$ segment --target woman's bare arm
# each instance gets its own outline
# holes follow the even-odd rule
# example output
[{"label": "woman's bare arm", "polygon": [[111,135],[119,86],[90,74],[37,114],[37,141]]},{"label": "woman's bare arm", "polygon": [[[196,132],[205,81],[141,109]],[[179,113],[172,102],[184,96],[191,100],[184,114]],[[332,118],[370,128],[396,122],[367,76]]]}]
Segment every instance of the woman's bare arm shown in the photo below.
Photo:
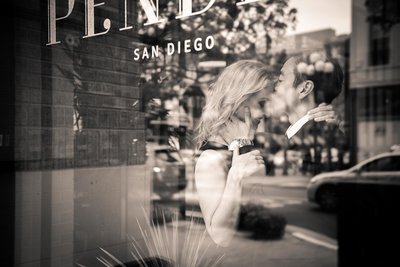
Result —
[{"label": "woman's bare arm", "polygon": [[207,230],[215,243],[221,246],[228,246],[235,233],[239,217],[242,187],[242,179],[250,175],[261,168],[264,168],[264,163],[260,155],[259,151],[253,151],[239,156],[238,148],[234,153],[232,161],[232,165],[227,174],[224,167],[226,164],[225,160],[217,151],[211,150],[207,150],[203,152],[197,162],[195,170],[195,179],[200,205]]}]

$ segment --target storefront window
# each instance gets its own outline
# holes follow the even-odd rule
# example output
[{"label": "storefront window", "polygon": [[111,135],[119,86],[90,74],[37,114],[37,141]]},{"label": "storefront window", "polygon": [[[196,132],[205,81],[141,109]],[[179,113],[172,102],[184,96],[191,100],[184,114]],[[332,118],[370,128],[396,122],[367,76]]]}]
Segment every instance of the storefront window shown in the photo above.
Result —
[{"label": "storefront window", "polygon": [[[0,71],[3,87],[0,103],[0,169],[3,183],[0,203],[4,204],[4,218],[0,228],[8,246],[2,265],[19,267],[48,266],[282,266],[336,266],[352,257],[347,245],[363,238],[349,234],[349,225],[369,225],[369,229],[387,229],[374,219],[387,202],[381,198],[396,195],[374,186],[375,202],[362,201],[361,187],[380,184],[394,191],[399,183],[399,91],[396,42],[397,23],[386,32],[374,24],[366,23],[369,5],[362,0],[341,0],[337,3],[310,4],[305,1],[272,0],[161,1],[27,0],[6,4],[10,11],[0,25],[10,29],[1,45]],[[352,216],[371,209],[374,218],[362,223]],[[383,242],[376,242],[381,247],[373,247],[382,255]],[[366,246],[375,242],[362,242]]]}]

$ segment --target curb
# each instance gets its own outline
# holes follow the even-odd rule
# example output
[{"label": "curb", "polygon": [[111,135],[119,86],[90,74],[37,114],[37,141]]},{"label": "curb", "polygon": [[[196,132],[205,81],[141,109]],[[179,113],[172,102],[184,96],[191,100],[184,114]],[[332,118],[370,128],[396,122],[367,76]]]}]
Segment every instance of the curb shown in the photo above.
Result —
[{"label": "curb", "polygon": [[267,186],[274,187],[287,188],[306,189],[309,183],[310,178],[308,177],[303,177],[281,176],[271,176],[273,177],[265,176],[254,176],[247,179],[246,178],[244,185],[252,185]]},{"label": "curb", "polygon": [[306,189],[307,187],[307,185],[300,184],[294,183],[283,184],[279,184],[263,183],[256,182],[254,183],[246,183],[244,186],[244,187],[249,186],[265,186],[281,188],[285,188],[300,189]]},{"label": "curb", "polygon": [[338,249],[338,245],[336,240],[327,236],[308,229],[292,225],[287,225],[286,228],[286,232],[299,239],[319,246],[325,247],[325,248],[337,251]]}]

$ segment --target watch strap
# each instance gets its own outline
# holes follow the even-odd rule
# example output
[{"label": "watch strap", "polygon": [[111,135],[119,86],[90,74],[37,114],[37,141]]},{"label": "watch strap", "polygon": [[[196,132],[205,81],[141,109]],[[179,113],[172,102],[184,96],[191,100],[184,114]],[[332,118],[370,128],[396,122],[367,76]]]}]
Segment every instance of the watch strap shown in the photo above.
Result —
[{"label": "watch strap", "polygon": [[248,139],[235,139],[230,144],[229,143],[228,150],[232,151],[236,149],[236,147],[243,148],[241,147],[248,146],[253,146],[254,144],[252,140]]}]

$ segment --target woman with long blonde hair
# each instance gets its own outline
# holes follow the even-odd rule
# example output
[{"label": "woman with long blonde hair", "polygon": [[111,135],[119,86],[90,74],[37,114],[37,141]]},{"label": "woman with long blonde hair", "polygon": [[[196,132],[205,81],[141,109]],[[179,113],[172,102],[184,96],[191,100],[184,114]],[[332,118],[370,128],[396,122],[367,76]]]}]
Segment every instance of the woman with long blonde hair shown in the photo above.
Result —
[{"label": "woman with long blonde hair", "polygon": [[[255,150],[244,154],[238,152],[243,140],[252,140],[255,131],[260,121],[264,116],[264,105],[273,89],[273,74],[267,65],[254,61],[242,60],[230,65],[223,71],[210,89],[198,129],[197,143],[204,148],[212,142],[227,147],[224,154],[221,150],[207,149],[202,152],[196,164],[195,171],[195,180],[201,209],[207,230],[214,242],[222,246],[227,246],[235,233],[239,215],[241,198],[242,184],[243,179],[264,168],[264,162],[259,151]],[[234,154],[225,153],[229,149]]]}]

